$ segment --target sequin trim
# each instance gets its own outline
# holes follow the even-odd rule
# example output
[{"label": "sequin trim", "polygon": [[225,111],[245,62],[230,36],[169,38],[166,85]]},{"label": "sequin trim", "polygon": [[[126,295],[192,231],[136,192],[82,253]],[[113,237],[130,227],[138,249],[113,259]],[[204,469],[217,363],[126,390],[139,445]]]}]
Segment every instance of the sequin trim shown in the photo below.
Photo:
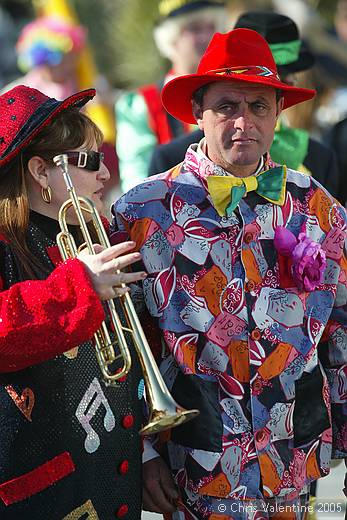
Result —
[{"label": "sequin trim", "polygon": [[7,506],[25,499],[45,489],[75,471],[75,466],[69,452],[65,452],[27,473],[11,480],[0,485],[0,498]]}]

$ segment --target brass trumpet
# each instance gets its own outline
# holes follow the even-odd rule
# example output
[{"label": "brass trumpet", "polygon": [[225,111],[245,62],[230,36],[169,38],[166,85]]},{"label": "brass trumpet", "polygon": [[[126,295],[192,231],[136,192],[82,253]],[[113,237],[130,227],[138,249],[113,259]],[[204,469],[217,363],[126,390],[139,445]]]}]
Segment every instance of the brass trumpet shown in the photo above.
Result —
[{"label": "brass trumpet", "polygon": [[[109,316],[115,332],[115,341],[112,341],[105,320],[94,335],[97,360],[106,384],[112,384],[127,374],[131,368],[131,354],[125,338],[125,333],[130,333],[143,370],[146,392],[146,399],[150,415],[148,424],[140,430],[140,434],[151,434],[177,426],[197,416],[200,412],[195,409],[187,410],[178,405],[169,392],[156,363],[142,328],[129,293],[127,293],[119,298],[127,321],[127,328],[123,325],[117,313],[113,299],[106,300]],[[89,198],[77,196],[68,171],[68,158],[66,154],[59,154],[52,159],[55,165],[61,168],[70,198],[60,208],[58,218],[61,231],[57,236],[57,243],[61,255],[64,260],[78,256],[78,251],[75,241],[68,229],[66,216],[67,212],[71,208],[75,211],[86,246],[90,254],[95,254],[92,239],[82,212],[89,213],[101,245],[106,248],[110,247],[110,243],[99,214],[93,202]],[[115,373],[111,373],[109,366],[119,359],[123,359],[123,367]],[[115,352],[118,345],[119,353]]]}]

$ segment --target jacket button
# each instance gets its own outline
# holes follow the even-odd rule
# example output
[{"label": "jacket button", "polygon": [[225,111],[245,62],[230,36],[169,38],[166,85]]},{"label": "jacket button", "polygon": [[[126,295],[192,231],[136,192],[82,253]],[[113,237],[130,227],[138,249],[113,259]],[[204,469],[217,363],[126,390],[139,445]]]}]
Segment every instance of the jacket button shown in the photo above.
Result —
[{"label": "jacket button", "polygon": [[126,429],[128,429],[132,427],[134,423],[134,419],[133,415],[129,414],[130,415],[125,415],[122,419],[122,426]]},{"label": "jacket button", "polygon": [[246,289],[248,292],[252,292],[255,288],[256,285],[254,281],[253,280],[249,280],[246,284]]},{"label": "jacket button", "polygon": [[122,504],[118,509],[116,513],[116,517],[120,518],[125,516],[128,512],[129,509],[127,504]]},{"label": "jacket button", "polygon": [[[118,382],[122,382],[126,381],[127,377],[127,374],[123,375],[122,377],[118,378]],[[122,369],[120,368],[116,370],[116,374],[120,373]]]},{"label": "jacket button", "polygon": [[253,234],[249,232],[246,232],[244,236],[244,240],[243,238],[245,244],[250,244],[248,243],[252,242],[253,238]]},{"label": "jacket button", "polygon": [[119,470],[120,474],[124,475],[128,472],[129,468],[129,464],[128,460],[124,460],[120,463],[119,468]]},{"label": "jacket button", "polygon": [[261,337],[261,331],[257,328],[255,328],[251,333],[251,338],[256,341],[258,341]]}]

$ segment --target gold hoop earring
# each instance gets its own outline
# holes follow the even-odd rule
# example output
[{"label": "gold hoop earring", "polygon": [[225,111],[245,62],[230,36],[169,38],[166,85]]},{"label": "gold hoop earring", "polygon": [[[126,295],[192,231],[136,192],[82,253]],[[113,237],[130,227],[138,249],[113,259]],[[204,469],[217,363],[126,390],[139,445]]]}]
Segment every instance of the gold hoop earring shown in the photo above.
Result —
[{"label": "gold hoop earring", "polygon": [[48,204],[50,204],[52,199],[52,191],[49,185],[47,188],[45,188],[41,187],[41,196],[44,202]]}]

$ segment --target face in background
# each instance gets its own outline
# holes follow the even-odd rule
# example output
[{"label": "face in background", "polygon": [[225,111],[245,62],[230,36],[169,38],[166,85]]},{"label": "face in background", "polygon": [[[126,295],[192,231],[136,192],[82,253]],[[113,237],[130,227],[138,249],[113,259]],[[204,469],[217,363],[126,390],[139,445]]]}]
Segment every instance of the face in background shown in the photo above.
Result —
[{"label": "face in background", "polygon": [[298,80],[297,73],[293,72],[291,73],[282,74],[281,73],[280,78],[283,83],[285,83],[290,86],[295,86],[298,84]]},{"label": "face in background", "polygon": [[193,102],[193,111],[199,127],[205,134],[207,146],[207,155],[214,162],[230,173],[242,177],[248,176],[255,172],[261,157],[269,150],[273,140],[276,123],[282,107],[282,100],[276,103],[276,92],[274,88],[248,84],[240,82],[217,82],[209,85],[203,99],[203,104],[201,108]]},{"label": "face in background", "polygon": [[202,56],[206,49],[212,37],[216,30],[216,25],[213,20],[209,21],[202,18],[190,22],[183,26],[178,37],[175,42],[174,47],[174,52],[173,63],[175,71],[180,74],[189,74],[195,72]]},{"label": "face in background", "polygon": [[[30,159],[28,166],[29,170],[28,175],[28,189],[30,205],[31,209],[52,218],[57,219],[58,213],[61,206],[69,197],[61,169],[37,156]],[[99,213],[103,213],[104,207],[102,198],[105,183],[109,180],[110,174],[106,166],[101,161],[99,171],[94,171],[68,164],[68,168],[71,179],[76,191],[77,195],[89,198],[95,205]],[[80,147],[68,151],[99,151],[95,139],[93,143],[87,142]],[[52,199],[50,204],[45,203],[42,199],[41,194],[41,187],[45,188],[50,185],[52,193]],[[71,210],[68,214],[69,223],[74,224],[78,223]],[[85,213],[86,220],[91,219]]]},{"label": "face in background", "polygon": [[59,64],[55,65],[46,65],[42,67],[42,71],[49,81],[56,83],[64,83],[71,80],[71,79],[75,80],[77,72],[77,64],[79,56],[78,52],[70,52],[63,55]]}]

